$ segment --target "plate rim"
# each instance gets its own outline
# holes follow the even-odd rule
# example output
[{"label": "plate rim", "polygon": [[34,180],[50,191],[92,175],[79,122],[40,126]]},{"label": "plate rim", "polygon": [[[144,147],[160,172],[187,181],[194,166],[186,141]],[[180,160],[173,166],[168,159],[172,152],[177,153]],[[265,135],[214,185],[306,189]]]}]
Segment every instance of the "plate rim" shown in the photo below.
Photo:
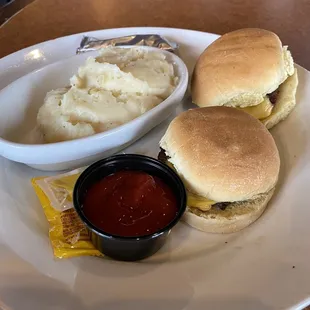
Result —
[{"label": "plate rim", "polygon": [[[219,35],[212,33],[195,30],[178,28],[168,27],[123,27],[119,28],[114,28],[95,30],[78,33],[65,36],[41,42],[31,46],[26,47],[20,50],[7,55],[0,59],[0,64],[5,61],[10,60],[15,57],[22,55],[26,52],[28,52],[35,48],[42,47],[46,47],[46,45],[51,44],[58,40],[65,40],[69,38],[77,37],[83,35],[88,35],[90,36],[100,32],[107,31],[116,31],[121,29],[124,30],[134,30],[138,29],[142,31],[145,30],[151,29],[155,30],[164,31],[168,29],[172,31],[185,31],[199,33],[205,35],[215,36],[219,37]],[[301,309],[310,303],[310,293],[309,296],[303,300],[298,303],[295,303],[292,307],[297,309]],[[300,66],[299,66],[308,73],[310,71]],[[39,68],[35,69],[36,71],[44,66],[40,66]],[[27,73],[29,73],[34,70],[32,70]]]}]

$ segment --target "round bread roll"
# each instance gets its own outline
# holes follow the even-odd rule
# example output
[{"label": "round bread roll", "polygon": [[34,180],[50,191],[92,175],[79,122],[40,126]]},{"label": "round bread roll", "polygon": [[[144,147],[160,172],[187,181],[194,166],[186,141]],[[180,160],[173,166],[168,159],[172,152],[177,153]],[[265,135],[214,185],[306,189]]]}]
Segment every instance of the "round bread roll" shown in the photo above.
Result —
[{"label": "round bread roll", "polygon": [[248,29],[242,29],[225,34],[210,45],[206,49],[201,55],[198,60],[193,73],[191,88],[193,102],[201,107],[214,106],[248,107],[257,105],[261,103],[266,95],[271,93],[277,89],[288,77],[294,74],[294,64],[293,59],[287,47],[283,47],[278,36],[272,32],[266,30],[250,28]]},{"label": "round bread roll", "polygon": [[[188,207],[184,220],[194,227],[207,232],[218,232],[225,233],[237,231],[247,226],[258,218],[263,212],[272,195],[278,179],[280,164],[279,153],[273,138],[264,125],[254,117],[242,111],[227,107],[195,108],[182,113],[171,122],[165,134],[160,141],[160,145],[184,183],[187,190],[194,194],[214,201],[211,210],[203,211],[195,207]],[[221,210],[215,203],[224,202],[228,204],[225,210]]]},{"label": "round bread roll", "polygon": [[202,108],[189,110],[179,115],[172,121],[160,142],[160,146],[164,149],[178,173],[184,181],[187,188],[192,192],[200,196],[219,202],[241,201],[251,199],[260,194],[269,192],[276,185],[280,166],[280,162],[278,150],[272,136],[262,123],[247,113],[236,109],[225,107],[213,107],[211,108]]}]

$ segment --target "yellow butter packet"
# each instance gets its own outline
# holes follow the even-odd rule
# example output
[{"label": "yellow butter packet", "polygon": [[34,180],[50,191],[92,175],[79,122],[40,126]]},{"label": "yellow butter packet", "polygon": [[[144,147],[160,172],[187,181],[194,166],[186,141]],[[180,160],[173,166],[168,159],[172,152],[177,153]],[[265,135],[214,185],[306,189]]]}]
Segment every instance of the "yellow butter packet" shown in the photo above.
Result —
[{"label": "yellow butter packet", "polygon": [[[58,258],[67,258],[85,255],[98,256],[104,256],[101,252],[97,250],[91,242],[89,236],[87,229],[72,206],[72,191],[80,172],[72,173],[73,172],[54,177],[38,177],[31,179],[32,185],[43,209],[50,226],[49,231],[49,237],[53,250],[54,256]],[[51,191],[45,190],[47,187],[42,186],[44,180],[52,181],[52,187]],[[53,204],[52,206],[51,197],[56,193]],[[45,182],[45,185],[51,183]]]}]

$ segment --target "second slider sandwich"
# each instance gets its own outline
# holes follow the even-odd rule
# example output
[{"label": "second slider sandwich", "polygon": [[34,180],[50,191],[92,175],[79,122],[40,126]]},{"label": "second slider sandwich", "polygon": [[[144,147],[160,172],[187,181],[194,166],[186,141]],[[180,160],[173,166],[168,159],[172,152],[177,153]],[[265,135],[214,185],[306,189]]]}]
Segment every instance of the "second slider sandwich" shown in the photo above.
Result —
[{"label": "second slider sandwich", "polygon": [[279,154],[272,136],[263,124],[249,114],[233,108],[221,107],[191,109],[176,117],[170,124],[160,143],[161,151],[158,157],[176,171],[183,180],[187,191],[187,209],[183,219],[190,225],[205,232],[222,233],[231,233],[244,228],[260,217],[272,196],[278,179],[280,164]]},{"label": "second slider sandwich", "polygon": [[276,34],[267,30],[250,28],[237,30],[224,35],[212,43],[201,55],[198,60],[193,73],[191,88],[193,102],[200,107],[219,106],[227,106],[241,109],[259,119],[269,129],[288,116],[296,104],[295,96],[298,83],[297,72],[291,54],[286,46],[282,46],[280,39]]}]

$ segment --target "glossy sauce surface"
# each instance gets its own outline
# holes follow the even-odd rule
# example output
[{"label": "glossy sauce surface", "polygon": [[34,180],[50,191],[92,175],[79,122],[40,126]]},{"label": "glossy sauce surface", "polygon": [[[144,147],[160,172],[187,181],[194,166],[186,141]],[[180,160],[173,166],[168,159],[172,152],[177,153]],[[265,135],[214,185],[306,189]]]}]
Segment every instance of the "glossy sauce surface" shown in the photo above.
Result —
[{"label": "glossy sauce surface", "polygon": [[160,230],[170,223],[177,216],[177,200],[171,188],[159,178],[140,171],[120,171],[104,178],[90,187],[86,194],[83,205],[83,211],[85,215],[92,224],[106,232],[114,235],[125,236],[141,236],[151,234]]}]

